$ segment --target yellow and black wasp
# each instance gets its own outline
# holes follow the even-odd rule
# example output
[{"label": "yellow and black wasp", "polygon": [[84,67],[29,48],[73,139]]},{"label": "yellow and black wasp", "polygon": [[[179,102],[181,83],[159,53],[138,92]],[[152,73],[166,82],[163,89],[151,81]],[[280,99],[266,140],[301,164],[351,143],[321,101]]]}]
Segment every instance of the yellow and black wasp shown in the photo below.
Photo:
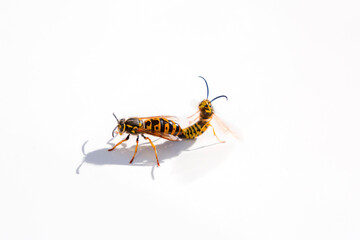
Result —
[{"label": "yellow and black wasp", "polygon": [[[194,115],[199,112],[200,113],[198,117],[197,116],[198,121],[186,128],[182,129],[182,134],[178,137],[188,139],[193,139],[203,134],[208,128],[208,127],[212,127],[214,135],[215,135],[219,142],[224,142],[219,139],[215,132],[214,128],[210,123],[212,119],[215,115],[214,110],[211,103],[215,100],[224,97],[227,101],[227,96],[223,95],[218,96],[211,100],[212,101],[208,100],[209,92],[209,88],[206,79],[200,76],[198,76],[204,80],[207,88],[207,98],[200,102],[200,103],[198,107],[199,110]],[[216,119],[221,123],[220,119]],[[226,127],[224,126],[224,128],[228,128]]]},{"label": "yellow and black wasp", "polygon": [[118,124],[114,129],[112,134],[114,138],[114,133],[117,128],[117,132],[121,135],[127,133],[127,137],[118,143],[112,148],[107,151],[113,150],[122,143],[130,139],[130,135],[137,135],[136,142],[135,152],[130,162],[131,164],[134,159],[137,152],[138,145],[139,139],[140,134],[144,139],[149,141],[153,148],[154,149],[157,162],[157,165],[160,166],[155,145],[153,143],[150,139],[143,134],[151,135],[162,138],[172,141],[182,141],[178,136],[182,134],[182,130],[179,124],[169,118],[174,118],[171,116],[155,116],[151,117],[120,119],[120,122],[114,113],[113,115],[116,119]]},{"label": "yellow and black wasp", "polygon": [[207,98],[200,103],[198,108],[200,113],[197,122],[186,128],[182,129],[178,123],[170,119],[176,119],[171,116],[158,116],[138,118],[118,119],[115,114],[113,114],[117,122],[117,124],[112,133],[113,138],[116,130],[120,135],[127,133],[127,137],[118,143],[112,148],[107,151],[113,150],[122,143],[130,139],[130,135],[137,135],[136,142],[135,152],[130,162],[132,163],[137,152],[138,144],[140,135],[146,140],[148,140],[154,149],[157,162],[157,165],[160,166],[156,148],[152,141],[143,134],[146,134],[172,141],[180,141],[183,139],[193,139],[204,133],[208,127],[212,127],[214,134],[220,142],[224,142],[218,138],[213,127],[210,123],[214,115],[214,110],[210,102],[222,97],[228,98],[224,95],[221,95],[211,100],[208,100],[209,90],[207,82],[204,77],[199,76],[205,81],[207,89]]}]

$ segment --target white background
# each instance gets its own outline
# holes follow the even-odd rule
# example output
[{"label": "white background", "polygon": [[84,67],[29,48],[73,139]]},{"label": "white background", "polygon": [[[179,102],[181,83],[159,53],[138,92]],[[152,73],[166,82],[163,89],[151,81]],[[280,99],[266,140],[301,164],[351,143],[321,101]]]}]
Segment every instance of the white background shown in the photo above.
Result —
[{"label": "white background", "polygon": [[[0,239],[261,239],[360,239],[360,147],[360,84],[359,77],[360,51],[359,4],[354,1],[115,1],[4,1],[0,2],[0,129]],[[216,100],[213,105],[219,116],[233,127],[241,138],[239,142],[216,126],[217,135],[228,142],[220,145],[209,130],[195,141],[172,142],[156,141],[161,167],[155,167],[155,157],[151,146],[142,139],[133,165],[128,164],[134,150],[135,137],[115,151],[107,152],[112,129],[116,126],[113,111],[120,117],[162,115],[176,115],[183,120],[196,111],[197,104],[206,97],[206,87],[199,74],[208,80],[211,99],[224,93],[230,98]],[[110,142],[115,143],[122,138],[118,137]]]}]

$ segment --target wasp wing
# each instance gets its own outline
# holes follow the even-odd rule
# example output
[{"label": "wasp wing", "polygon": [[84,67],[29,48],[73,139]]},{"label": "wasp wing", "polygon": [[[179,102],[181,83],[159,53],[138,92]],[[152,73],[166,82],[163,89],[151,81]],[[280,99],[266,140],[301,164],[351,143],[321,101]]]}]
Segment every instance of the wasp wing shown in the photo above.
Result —
[{"label": "wasp wing", "polygon": [[179,117],[167,115],[161,115],[157,116],[143,117],[137,118],[143,120],[148,120],[154,118],[162,118],[170,120],[176,121],[180,120],[177,118]]},{"label": "wasp wing", "polygon": [[234,131],[228,127],[229,126],[222,121],[224,120],[221,120],[221,118],[214,114],[213,113],[214,118],[219,126],[220,126],[225,133],[229,133],[235,138],[238,140],[241,140],[241,138],[238,132],[237,134],[237,131]]},{"label": "wasp wing", "polygon": [[191,115],[186,118],[191,118],[200,112],[200,110],[198,110],[198,111]]},{"label": "wasp wing", "polygon": [[142,128],[138,128],[140,129],[137,129],[137,132],[145,134],[147,134],[158,137],[163,138],[170,141],[179,141],[183,140],[178,137],[173,135],[172,135],[164,133],[151,130]]},{"label": "wasp wing", "polygon": [[[189,120],[189,125],[190,125],[197,121],[200,117],[200,115],[199,115],[194,118],[195,119]],[[200,112],[199,109],[198,111],[191,115],[192,116],[190,116],[186,118],[190,119]]]}]

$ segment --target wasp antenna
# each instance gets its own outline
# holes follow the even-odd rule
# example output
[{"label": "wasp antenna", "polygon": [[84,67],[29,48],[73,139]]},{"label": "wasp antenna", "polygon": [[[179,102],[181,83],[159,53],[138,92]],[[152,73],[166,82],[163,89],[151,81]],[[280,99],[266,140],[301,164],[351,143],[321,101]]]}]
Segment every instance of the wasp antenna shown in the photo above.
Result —
[{"label": "wasp antenna", "polygon": [[119,123],[120,123],[118,119],[114,113],[113,114],[113,115],[117,121]]},{"label": "wasp antenna", "polygon": [[217,99],[223,97],[227,98],[225,99],[228,100],[227,96],[223,95],[221,95],[214,98],[214,99],[209,102],[212,102]]},{"label": "wasp antenna", "polygon": [[205,78],[201,76],[198,76],[201,78],[205,81],[207,89],[207,98],[205,99],[208,99],[209,94],[209,90],[207,82]]},{"label": "wasp antenna", "polygon": [[112,137],[114,137],[114,133],[118,126],[116,126],[112,132]]}]

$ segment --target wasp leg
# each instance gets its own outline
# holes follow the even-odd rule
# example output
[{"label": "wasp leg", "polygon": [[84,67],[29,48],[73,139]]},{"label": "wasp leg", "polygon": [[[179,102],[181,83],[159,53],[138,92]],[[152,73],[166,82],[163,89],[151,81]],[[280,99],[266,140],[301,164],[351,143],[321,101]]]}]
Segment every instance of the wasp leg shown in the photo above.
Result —
[{"label": "wasp leg", "polygon": [[157,154],[157,151],[155,146],[150,139],[151,138],[145,137],[142,133],[142,137],[147,140],[149,141],[153,148],[154,149],[157,162],[157,165],[160,166]]},{"label": "wasp leg", "polygon": [[130,133],[127,137],[115,145],[113,148],[107,150],[110,151],[114,150],[117,146],[126,141],[129,140],[130,135]]},{"label": "wasp leg", "polygon": [[225,141],[221,141],[216,134],[215,131],[214,127],[210,124],[207,125],[210,127],[212,127],[214,135],[216,136],[217,140],[221,143],[225,143]]},{"label": "wasp leg", "polygon": [[138,134],[136,141],[135,153],[134,154],[130,162],[130,165],[132,163],[137,152],[138,144],[139,140],[139,136]]}]

